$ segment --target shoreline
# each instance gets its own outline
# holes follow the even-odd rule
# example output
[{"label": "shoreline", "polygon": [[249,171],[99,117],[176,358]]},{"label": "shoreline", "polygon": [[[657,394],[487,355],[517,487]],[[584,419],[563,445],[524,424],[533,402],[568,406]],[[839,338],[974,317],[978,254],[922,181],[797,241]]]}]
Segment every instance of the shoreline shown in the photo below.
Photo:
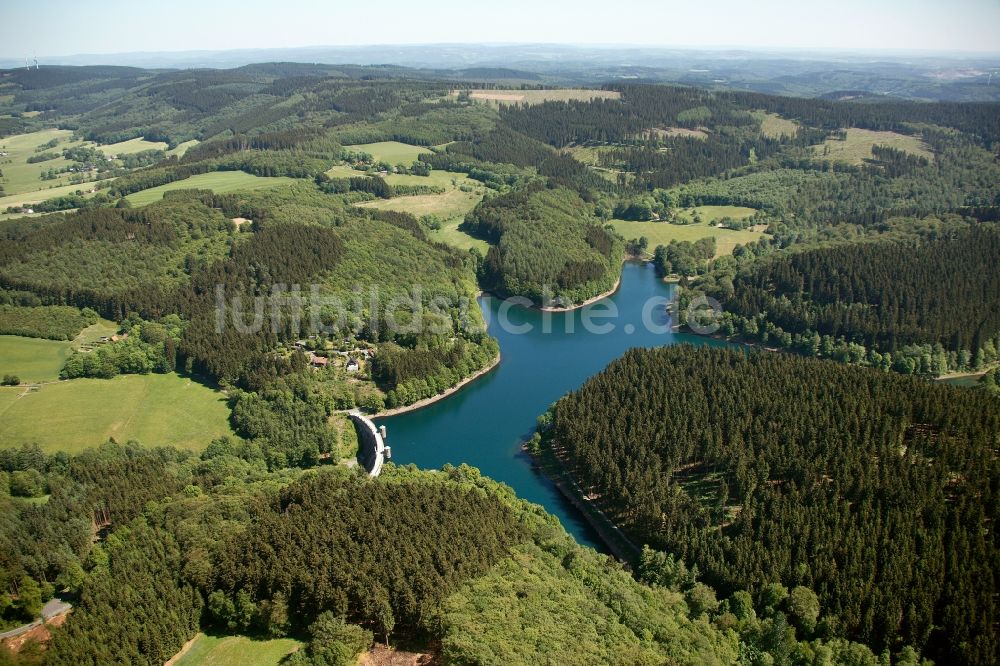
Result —
[{"label": "shoreline", "polygon": [[628,566],[634,565],[641,551],[617,525],[593,502],[586,498],[576,481],[570,476],[558,454],[551,449],[545,449],[537,453],[531,452],[525,443],[521,443],[521,449],[531,458],[534,469],[554,484],[559,491],[579,512],[616,559]]},{"label": "shoreline", "polygon": [[619,269],[617,280],[611,289],[586,300],[578,304],[566,307],[540,306],[532,306],[532,308],[542,312],[557,313],[569,312],[578,309],[582,308],[614,295],[619,290],[621,283],[622,273]]},{"label": "shoreline", "polygon": [[418,410],[451,396],[483,376],[491,372],[498,367],[501,361],[502,355],[498,354],[494,360],[489,364],[475,373],[464,379],[457,384],[434,396],[420,400],[409,405],[381,411],[376,414],[368,416],[372,419],[379,419],[391,417]]}]

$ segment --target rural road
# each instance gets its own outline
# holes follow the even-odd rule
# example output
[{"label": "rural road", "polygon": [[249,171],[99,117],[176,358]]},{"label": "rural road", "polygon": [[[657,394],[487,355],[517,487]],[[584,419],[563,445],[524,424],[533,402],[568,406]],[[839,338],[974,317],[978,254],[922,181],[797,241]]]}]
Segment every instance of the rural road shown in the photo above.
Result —
[{"label": "rural road", "polygon": [[4,640],[18,636],[47,621],[70,610],[72,606],[68,603],[54,598],[45,603],[41,612],[41,617],[32,622],[10,630],[0,633],[0,640]]}]

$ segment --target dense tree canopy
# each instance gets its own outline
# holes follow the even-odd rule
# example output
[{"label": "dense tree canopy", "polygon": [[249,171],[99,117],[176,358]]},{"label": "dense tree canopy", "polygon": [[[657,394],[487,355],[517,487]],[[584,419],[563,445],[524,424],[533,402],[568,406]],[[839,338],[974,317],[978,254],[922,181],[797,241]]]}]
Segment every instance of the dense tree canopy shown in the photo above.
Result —
[{"label": "dense tree canopy", "polygon": [[[994,398],[920,380],[786,355],[678,346],[653,350],[634,350],[556,404],[543,432],[543,443],[561,458],[574,477],[634,539],[677,554],[725,593],[746,587],[761,598],[768,583],[807,587],[818,595],[824,632],[858,638],[878,649],[909,643],[948,663],[992,664],[1000,653],[996,628],[997,543],[991,526],[996,519],[994,495],[1000,472],[997,456],[1000,410]],[[801,592],[793,605],[811,608],[811,600]],[[812,610],[797,613],[812,622]]]}]

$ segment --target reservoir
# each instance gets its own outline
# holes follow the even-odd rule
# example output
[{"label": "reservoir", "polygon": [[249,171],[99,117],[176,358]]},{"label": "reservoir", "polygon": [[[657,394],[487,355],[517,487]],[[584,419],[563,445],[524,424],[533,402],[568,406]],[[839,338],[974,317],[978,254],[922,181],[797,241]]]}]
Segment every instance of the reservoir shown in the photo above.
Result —
[{"label": "reservoir", "polygon": [[[629,349],[685,343],[719,346],[728,344],[708,337],[671,331],[664,305],[676,287],[660,280],[651,264],[629,262],[624,265],[618,292],[590,306],[566,312],[545,313],[529,308],[504,306],[500,299],[485,296],[479,300],[491,334],[499,343],[503,360],[495,370],[449,397],[418,410],[379,420],[378,425],[386,425],[394,463],[433,469],[463,463],[479,468],[483,474],[511,486],[520,498],[543,505],[582,544],[606,550],[585,519],[546,477],[533,468],[531,459],[519,447],[534,431],[536,418],[565,393],[575,389]],[[617,316],[601,317],[611,309],[617,309]],[[590,331],[584,327],[583,317],[590,317]],[[510,324],[502,327],[501,316]]]}]

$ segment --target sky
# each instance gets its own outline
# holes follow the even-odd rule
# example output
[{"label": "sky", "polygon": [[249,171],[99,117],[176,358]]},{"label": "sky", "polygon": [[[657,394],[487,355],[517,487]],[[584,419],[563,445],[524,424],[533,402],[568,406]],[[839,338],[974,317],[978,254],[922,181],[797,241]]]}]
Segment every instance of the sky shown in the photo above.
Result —
[{"label": "sky", "polygon": [[94,3],[77,0],[0,0],[0,56],[12,58],[82,54],[388,44],[453,43],[511,43],[626,44],[672,47],[746,47],[770,49],[906,50],[1000,52],[1000,0],[660,0],[283,0],[275,3],[256,0],[103,0]]}]

